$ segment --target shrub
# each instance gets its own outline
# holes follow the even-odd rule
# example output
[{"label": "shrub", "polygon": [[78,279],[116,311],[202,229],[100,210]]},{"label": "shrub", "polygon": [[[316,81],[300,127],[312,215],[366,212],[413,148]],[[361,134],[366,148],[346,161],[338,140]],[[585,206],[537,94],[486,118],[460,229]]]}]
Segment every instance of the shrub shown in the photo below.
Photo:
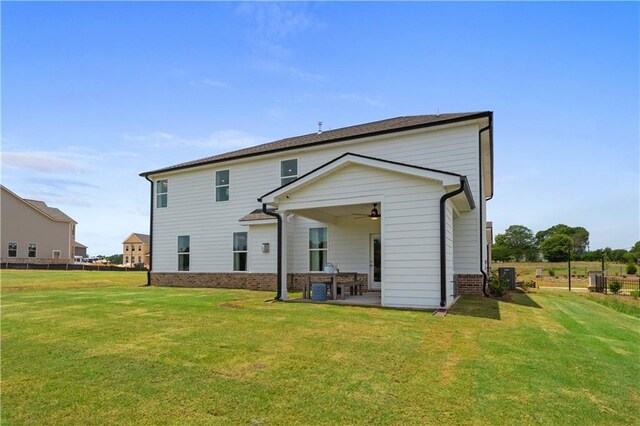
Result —
[{"label": "shrub", "polygon": [[609,288],[610,292],[617,295],[622,288],[622,282],[614,279],[609,284]]},{"label": "shrub", "polygon": [[535,288],[536,286],[536,282],[532,280],[528,280],[530,281],[525,281],[521,283],[521,287],[525,292],[528,291],[529,288]]},{"label": "shrub", "polygon": [[638,299],[640,296],[640,291],[636,290],[632,291],[631,290],[631,295],[634,299]]},{"label": "shrub", "polygon": [[494,295],[500,297],[506,294],[507,288],[506,283],[506,279],[500,276],[494,272],[489,279],[489,291]]},{"label": "shrub", "polygon": [[635,264],[630,262],[627,266],[626,269],[627,274],[631,275],[635,275],[637,272],[637,268]]},{"label": "shrub", "polygon": [[554,275],[555,277],[555,271],[552,269],[548,269],[548,271],[549,275],[553,277]]}]

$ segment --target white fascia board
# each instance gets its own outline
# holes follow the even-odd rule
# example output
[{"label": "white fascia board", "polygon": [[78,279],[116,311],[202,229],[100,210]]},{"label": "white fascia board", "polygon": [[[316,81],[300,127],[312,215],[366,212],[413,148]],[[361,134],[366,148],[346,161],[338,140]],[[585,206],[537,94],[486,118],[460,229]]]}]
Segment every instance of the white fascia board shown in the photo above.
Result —
[{"label": "white fascia board", "polygon": [[277,220],[275,218],[271,219],[251,220],[243,221],[239,221],[239,224],[242,226],[264,225],[272,225],[277,224]]},{"label": "white fascia board", "polygon": [[266,204],[277,205],[276,199],[304,185],[319,179],[331,172],[351,164],[356,164],[418,177],[440,182],[444,186],[460,184],[460,176],[408,165],[400,164],[351,154],[347,154],[339,158],[294,181],[290,184],[280,188],[263,197],[261,201]]}]

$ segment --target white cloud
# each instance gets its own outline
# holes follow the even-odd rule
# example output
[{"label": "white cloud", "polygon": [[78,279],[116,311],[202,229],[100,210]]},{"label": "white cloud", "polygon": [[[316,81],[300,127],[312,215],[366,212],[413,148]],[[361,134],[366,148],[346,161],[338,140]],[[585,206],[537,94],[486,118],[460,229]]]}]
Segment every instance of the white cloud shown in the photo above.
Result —
[{"label": "white cloud", "polygon": [[83,170],[84,168],[78,161],[70,158],[68,154],[63,153],[40,151],[16,151],[12,152],[4,152],[0,153],[2,165],[4,167],[38,172],[52,174],[66,174],[70,172]]},{"label": "white cloud", "polygon": [[191,81],[190,84],[196,86],[203,86],[218,89],[223,88],[227,88],[228,84],[222,81],[206,78],[201,80],[195,81]]},{"label": "white cloud", "polygon": [[131,135],[127,134],[123,135],[124,139],[128,140],[145,142],[153,147],[191,147],[207,149],[213,149],[217,152],[221,152],[239,149],[267,142],[265,138],[255,136],[243,131],[235,130],[224,130],[211,133],[207,136],[198,138],[190,138],[159,131],[144,135]]}]

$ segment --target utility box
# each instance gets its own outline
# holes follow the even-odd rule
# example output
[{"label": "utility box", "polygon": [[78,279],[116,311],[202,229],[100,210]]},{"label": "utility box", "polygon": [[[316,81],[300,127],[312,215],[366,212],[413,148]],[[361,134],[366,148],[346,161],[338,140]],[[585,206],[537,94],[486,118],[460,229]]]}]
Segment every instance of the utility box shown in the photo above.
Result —
[{"label": "utility box", "polygon": [[498,269],[499,277],[503,279],[506,284],[508,289],[515,290],[516,286],[516,272],[514,267],[501,267]]}]

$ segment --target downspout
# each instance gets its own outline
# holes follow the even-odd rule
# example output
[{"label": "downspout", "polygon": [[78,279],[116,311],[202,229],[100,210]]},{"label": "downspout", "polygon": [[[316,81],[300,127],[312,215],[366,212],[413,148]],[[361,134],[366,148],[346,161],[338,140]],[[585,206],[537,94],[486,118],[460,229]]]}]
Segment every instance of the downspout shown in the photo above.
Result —
[{"label": "downspout", "polygon": [[282,266],[282,217],[278,214],[267,209],[267,206],[264,202],[262,205],[262,210],[264,214],[277,218],[277,287],[276,285],[277,291],[275,298],[277,301],[281,300],[282,293],[281,288],[283,275]]},{"label": "downspout", "polygon": [[145,179],[149,181],[151,189],[150,192],[150,218],[149,241],[149,267],[147,273],[147,282],[146,286],[151,286],[151,274],[152,266],[153,236],[153,222],[154,204],[154,200],[153,181],[149,177],[145,175]]},{"label": "downspout", "polygon": [[[478,134],[479,140],[479,160],[478,158],[479,166],[479,200],[483,195],[483,184],[482,161],[482,141],[481,136],[483,132],[490,130],[490,137],[491,143],[493,138],[492,135],[493,131],[492,126],[492,114],[489,117],[489,124],[485,127],[479,130]],[[485,228],[479,226],[480,230],[479,234],[480,260],[480,271],[483,276],[483,282],[482,291],[484,296],[488,298],[487,288],[488,278],[487,273],[484,269],[482,254],[484,248],[483,241],[486,237],[486,221],[485,224]],[[483,211],[483,203],[479,202],[479,219],[480,225],[482,225]],[[491,148],[491,164],[493,164],[493,151]],[[485,198],[485,202],[491,199],[493,197],[493,193],[490,198]],[[487,255],[488,257],[488,250]]]},{"label": "downspout", "polygon": [[454,191],[443,195],[440,199],[440,286],[441,298],[440,305],[443,309],[446,305],[446,259],[446,200],[463,192],[466,182],[466,177],[460,177],[460,187]]}]

